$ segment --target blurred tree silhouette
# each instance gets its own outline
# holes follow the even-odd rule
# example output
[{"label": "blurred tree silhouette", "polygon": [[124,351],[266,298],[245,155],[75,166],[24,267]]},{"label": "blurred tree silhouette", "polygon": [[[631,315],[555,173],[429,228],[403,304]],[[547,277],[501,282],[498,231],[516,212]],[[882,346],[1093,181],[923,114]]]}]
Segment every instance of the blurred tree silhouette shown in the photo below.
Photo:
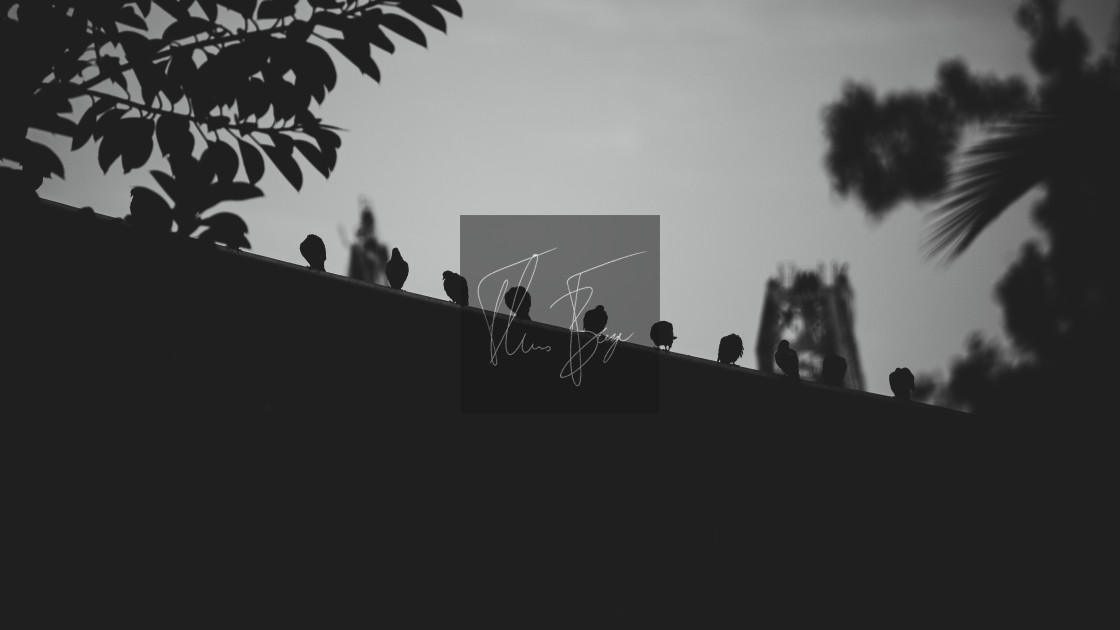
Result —
[{"label": "blurred tree silhouette", "polygon": [[[296,153],[326,178],[334,168],[339,144],[338,128],[322,123],[311,111],[336,85],[336,70],[326,48],[334,48],[375,82],[381,78],[370,45],[392,54],[395,46],[387,31],[426,47],[420,23],[447,32],[442,11],[462,17],[458,0],[66,0],[2,0],[0,22],[0,51],[5,61],[0,72],[5,104],[0,123],[0,190],[9,200],[33,199],[45,176],[64,176],[62,161],[47,147],[28,138],[29,128],[71,137],[73,151],[92,141],[99,142],[98,161],[104,172],[120,158],[124,172],[146,165],[155,147],[168,161],[171,172],[151,171],[171,203],[149,188],[134,187],[130,221],[143,226],[190,235],[202,226],[209,229],[199,237],[246,246],[244,221],[224,212],[203,219],[202,214],[222,201],[249,199],[263,194],[256,186],[265,169],[265,156],[298,191],[303,177]],[[160,34],[152,33],[153,4],[169,24]],[[76,121],[69,118],[75,99],[89,99],[89,106]],[[234,181],[243,166],[245,182]]]},{"label": "blurred tree silhouette", "polygon": [[[1046,234],[1046,243],[1029,242],[995,289],[1014,348],[1003,349],[974,335],[967,345],[967,355],[953,364],[948,383],[939,388],[924,387],[927,393],[949,404],[982,412],[1037,412],[1074,401],[1101,400],[1107,375],[1120,347],[1111,321],[1116,319],[1117,264],[1112,252],[1120,215],[1120,6],[1117,12],[1109,50],[1097,60],[1090,59],[1088,40],[1076,21],[1062,16],[1058,0],[1029,0],[1021,4],[1015,17],[1030,39],[1030,60],[1040,79],[1032,90],[1022,79],[975,76],[959,59],[942,63],[932,91],[890,94],[879,100],[869,86],[847,83],[839,100],[824,109],[825,131],[829,145],[825,162],[836,192],[857,197],[870,215],[878,219],[905,201],[935,201],[935,221],[926,243],[929,253],[952,261],[1002,212],[1032,189],[1041,188],[1045,195],[1034,208],[1033,218]],[[962,131],[971,125],[980,126],[987,136],[958,156],[957,151]]]}]

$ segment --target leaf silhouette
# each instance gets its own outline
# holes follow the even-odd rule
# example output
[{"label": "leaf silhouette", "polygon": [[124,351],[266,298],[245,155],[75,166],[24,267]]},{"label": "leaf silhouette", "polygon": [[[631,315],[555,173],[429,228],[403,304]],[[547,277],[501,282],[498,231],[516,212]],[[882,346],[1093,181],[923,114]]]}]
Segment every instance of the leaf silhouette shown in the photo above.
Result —
[{"label": "leaf silhouette", "polygon": [[254,184],[258,182],[263,175],[265,166],[263,159],[259,152],[256,148],[244,141],[238,140],[240,150],[247,177],[250,183]]},{"label": "leaf silhouette", "polygon": [[132,6],[122,6],[118,12],[115,19],[119,23],[141,30],[146,30],[147,26],[145,22]]},{"label": "leaf silhouette", "polygon": [[328,129],[334,129],[324,125],[314,129],[310,129],[306,132],[316,139],[322,149],[329,147],[336,149],[341,147],[341,141],[338,135]]},{"label": "leaf silhouette", "polygon": [[174,177],[167,173],[157,170],[152,170],[151,173],[163,190],[177,204],[180,197],[178,185]]},{"label": "leaf silhouette", "polygon": [[251,116],[262,117],[266,114],[270,106],[270,102],[268,98],[268,87],[260,78],[252,77],[245,82],[239,90],[236,101],[239,115],[243,117]]},{"label": "leaf silhouette", "polygon": [[182,95],[182,89],[191,89],[198,73],[198,69],[190,52],[173,52],[167,65],[165,87],[175,86],[178,90],[178,98],[170,92],[166,92],[173,101],[177,102]]},{"label": "leaf silhouette", "polygon": [[238,13],[245,19],[252,19],[257,7],[257,0],[216,0],[218,4],[226,7],[233,11]]},{"label": "leaf silhouette", "polygon": [[423,47],[426,47],[426,38],[423,32],[416,24],[404,17],[396,14],[386,13],[381,16],[381,23],[387,28],[413,42]]},{"label": "leaf silhouette", "polygon": [[263,149],[268,157],[294,188],[298,191],[302,185],[302,174],[298,165],[292,155],[290,146],[286,151],[276,146],[263,145]]},{"label": "leaf silhouette", "polygon": [[237,201],[250,199],[263,196],[263,192],[254,185],[243,182],[217,182],[207,186],[199,191],[194,202],[190,207],[195,216],[200,215],[217,205],[226,201]]},{"label": "leaf silhouette", "polygon": [[97,120],[98,116],[113,106],[113,102],[108,99],[102,99],[95,102],[85,111],[80,119],[74,134],[71,147],[73,152],[78,150],[88,142],[93,133]]},{"label": "leaf silhouette", "polygon": [[461,6],[457,0],[429,0],[429,3],[458,17],[463,17],[463,12]]},{"label": "leaf silhouette", "polygon": [[156,124],[156,138],[159,144],[162,156],[167,156],[175,154],[192,154],[194,146],[194,138],[187,119],[183,117],[165,114],[159,118]]},{"label": "leaf silhouette", "polygon": [[105,56],[98,59],[97,64],[100,72],[115,84],[127,91],[127,84],[118,58],[111,56]]},{"label": "leaf silhouette", "polygon": [[209,195],[222,201],[235,201],[246,200],[263,196],[263,192],[256,186],[245,182],[217,182],[210,185],[207,190]]},{"label": "leaf silhouette", "polygon": [[126,112],[126,110],[120,109],[110,109],[100,116],[100,117],[94,125],[94,129],[92,135],[94,139],[99,140],[105,135]]},{"label": "leaf silhouette", "polygon": [[328,41],[363,73],[369,76],[379,83],[380,79],[380,73],[376,64],[370,56],[369,45],[363,42],[359,43],[349,40],[334,38],[329,38]]},{"label": "leaf silhouette", "polygon": [[124,118],[119,121],[115,133],[121,135],[122,149],[122,168],[125,173],[144,165],[148,161],[153,149],[153,142],[154,124],[152,120],[140,118]]},{"label": "leaf silhouette", "polygon": [[285,39],[296,42],[306,41],[311,34],[313,29],[313,25],[307,21],[301,20],[294,20],[285,33]]},{"label": "leaf silhouette", "polygon": [[202,154],[201,161],[216,174],[218,180],[227,182],[233,180],[239,170],[239,160],[236,151],[230,146],[222,142],[211,142]]},{"label": "leaf silhouette", "polygon": [[310,143],[304,140],[295,140],[294,145],[309,163],[325,177],[329,177],[331,169],[327,164],[327,162],[320,150]]},{"label": "leaf silhouette", "polygon": [[320,149],[323,159],[324,165],[328,171],[333,171],[337,162],[337,150],[330,146],[323,147],[321,144]]},{"label": "leaf silhouette", "polygon": [[341,15],[336,13],[322,11],[312,14],[310,22],[315,25],[321,25],[339,31],[344,31],[349,21]]},{"label": "leaf silhouette", "polygon": [[364,20],[364,24],[361,25],[364,37],[372,44],[385,51],[391,54],[395,52],[395,46],[391,39],[382,31],[379,23],[379,19],[373,19],[369,20]]},{"label": "leaf silhouette", "polygon": [[77,126],[72,120],[65,118],[54,112],[41,109],[37,109],[29,116],[28,127],[36,128],[54,134],[72,137],[77,130]]},{"label": "leaf silhouette", "polygon": [[139,33],[131,32],[124,32],[118,37],[118,41],[121,45],[130,61],[135,65],[136,63],[151,64],[152,58],[158,50],[160,42],[150,40],[145,36]]},{"label": "leaf silhouette", "polygon": [[210,22],[217,22],[217,4],[215,0],[195,0]]},{"label": "leaf silhouette", "polygon": [[321,47],[311,44],[301,47],[301,53],[295,61],[297,67],[293,68],[297,74],[296,86],[312,84],[317,86],[312,94],[320,104],[326,92],[334,89],[337,81],[337,74],[329,54]]},{"label": "leaf silhouette", "polygon": [[217,243],[221,243],[236,249],[251,249],[251,245],[247,238],[244,234],[228,233],[213,229],[208,229],[198,236],[198,240],[206,242]]},{"label": "leaf silhouette", "polygon": [[44,145],[24,138],[18,151],[20,161],[24,167],[25,171],[41,176],[49,174],[54,174],[64,178],[64,168],[62,162],[54,152]]},{"label": "leaf silhouette", "polygon": [[180,0],[153,0],[153,2],[171,16],[180,19],[189,16],[189,4],[185,3]]},{"label": "leaf silhouette", "polygon": [[194,36],[208,31],[214,25],[210,21],[202,18],[190,16],[178,20],[167,27],[164,32],[162,38],[163,42],[167,43]]},{"label": "leaf silhouette", "polygon": [[446,21],[442,14],[429,3],[422,0],[402,0],[399,5],[399,8],[409,14],[428,25],[441,31],[446,33],[447,27]]},{"label": "leaf silhouette", "polygon": [[277,19],[292,16],[295,12],[297,0],[264,0],[260,5],[257,12],[258,19]]},{"label": "leaf silhouette", "polygon": [[200,224],[223,232],[239,233],[244,234],[248,232],[248,227],[244,220],[238,215],[228,212],[221,212],[212,215],[200,222]]},{"label": "leaf silhouette", "polygon": [[214,178],[214,171],[189,154],[171,155],[169,162],[172,169],[172,173],[180,185],[181,192],[185,195],[193,193],[210,184]]},{"label": "leaf silhouette", "polygon": [[199,240],[211,242],[222,243],[232,247],[250,249],[251,247],[246,237],[248,226],[239,216],[226,212],[211,215],[200,224],[209,228],[199,236]]},{"label": "leaf silhouette", "polygon": [[115,124],[119,121],[112,121],[105,133],[98,148],[98,162],[104,173],[106,173],[114,162],[120,157],[124,149],[124,137],[115,131]]}]

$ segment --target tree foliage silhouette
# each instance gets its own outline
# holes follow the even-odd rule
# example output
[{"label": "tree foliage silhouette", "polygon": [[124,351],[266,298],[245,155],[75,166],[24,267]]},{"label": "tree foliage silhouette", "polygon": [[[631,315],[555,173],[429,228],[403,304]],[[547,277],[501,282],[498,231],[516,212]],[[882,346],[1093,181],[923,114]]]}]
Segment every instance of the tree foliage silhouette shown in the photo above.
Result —
[{"label": "tree foliage silhouette", "polygon": [[[189,235],[207,225],[206,237],[226,243],[239,237],[221,232],[228,226],[239,230],[238,220],[201,216],[221,202],[262,196],[257,185],[265,170],[265,157],[298,191],[304,177],[297,155],[326,178],[335,167],[340,141],[337,128],[324,123],[311,111],[336,87],[337,73],[328,49],[334,49],[376,82],[381,76],[370,46],[391,54],[396,47],[388,33],[426,47],[422,24],[446,32],[444,12],[462,17],[458,0],[6,0],[0,3],[0,50],[5,60],[0,76],[5,92],[0,129],[0,187],[10,199],[33,199],[44,177],[65,175],[62,162],[47,146],[27,138],[30,128],[72,138],[72,151],[92,141],[98,144],[98,163],[104,172],[119,160],[125,173],[146,165],[154,151],[167,159],[171,172],[151,171],[168,200],[148,188],[134,188],[131,219],[136,223]],[[77,117],[73,104],[88,99],[89,106]],[[149,24],[156,21],[170,21],[160,34]],[[234,181],[242,170],[246,181]]]},{"label": "tree foliage silhouette", "polygon": [[[988,225],[1031,189],[1045,192],[1034,208],[1033,218],[1046,235],[1045,243],[1029,242],[996,287],[1013,351],[974,336],[968,343],[968,356],[956,361],[940,396],[951,404],[980,411],[1039,410],[1046,399],[1087,400],[1103,392],[1103,378],[1120,349],[1111,320],[1115,319],[1117,262],[1111,251],[1116,240],[1120,205],[1120,3],[1117,10],[1109,49],[1096,60],[1091,59],[1088,40],[1076,20],[1061,15],[1059,0],[1029,0],[1021,4],[1015,17],[1030,39],[1030,60],[1040,79],[1031,90],[1021,78],[975,77],[959,59],[943,63],[933,90],[888,95],[879,100],[868,85],[846,84],[839,100],[824,109],[825,131],[829,146],[825,162],[836,192],[857,197],[870,215],[879,218],[906,201],[935,201],[934,221],[926,243],[929,253],[951,260],[960,255]],[[957,151],[963,129],[978,125],[987,136],[959,155]]]}]

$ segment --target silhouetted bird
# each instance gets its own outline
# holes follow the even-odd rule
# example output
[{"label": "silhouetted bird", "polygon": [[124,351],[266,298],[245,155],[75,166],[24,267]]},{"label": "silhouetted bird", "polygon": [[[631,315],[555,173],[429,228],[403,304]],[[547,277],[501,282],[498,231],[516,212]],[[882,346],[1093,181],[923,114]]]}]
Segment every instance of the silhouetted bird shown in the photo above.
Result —
[{"label": "silhouetted bird", "polygon": [[599,305],[584,314],[583,323],[584,330],[591,332],[597,335],[601,335],[607,324],[608,316],[603,305]]},{"label": "silhouetted bird", "polygon": [[664,321],[659,321],[652,325],[650,331],[650,335],[651,339],[658,348],[664,347],[667,351],[672,349],[673,341],[677,338],[674,334],[673,326],[670,322]]},{"label": "silhouetted bird", "polygon": [[325,271],[325,266],[326,254],[325,245],[321,238],[313,234],[309,234],[303,241],[300,246],[300,251],[302,255],[309,264],[311,269],[321,271]]},{"label": "silhouetted bird", "polygon": [[402,289],[409,272],[409,265],[403,258],[400,253],[398,248],[393,248],[391,257],[386,266],[386,275],[391,287],[395,289]]},{"label": "silhouetted bird", "polygon": [[469,302],[469,291],[466,279],[460,275],[449,270],[443,272],[443,288],[448,297],[455,303],[461,306],[467,306]]},{"label": "silhouetted bird", "polygon": [[822,380],[825,384],[836,387],[843,387],[843,381],[846,374],[847,366],[846,360],[842,357],[838,355],[829,355],[823,360],[822,375]]},{"label": "silhouetted bird", "polygon": [[719,363],[733,364],[744,355],[744,346],[741,337],[736,334],[730,334],[720,339],[717,358]]},{"label": "silhouetted bird", "polygon": [[522,319],[531,320],[529,315],[531,307],[531,296],[526,289],[518,286],[508,290],[504,297],[504,301],[507,307],[513,313],[515,318]]},{"label": "silhouetted bird", "polygon": [[774,355],[775,362],[787,376],[800,380],[799,369],[799,361],[795,350],[790,347],[788,340],[781,340]]},{"label": "silhouetted bird", "polygon": [[126,222],[134,226],[161,232],[167,232],[171,230],[173,218],[172,210],[163,197],[147,188],[137,186],[133,188],[131,192],[132,200],[130,204],[130,212],[125,218]]},{"label": "silhouetted bird", "polygon": [[889,376],[889,382],[892,391],[897,398],[904,400],[910,400],[911,394],[915,387],[915,380],[913,375],[908,368],[896,368]]}]

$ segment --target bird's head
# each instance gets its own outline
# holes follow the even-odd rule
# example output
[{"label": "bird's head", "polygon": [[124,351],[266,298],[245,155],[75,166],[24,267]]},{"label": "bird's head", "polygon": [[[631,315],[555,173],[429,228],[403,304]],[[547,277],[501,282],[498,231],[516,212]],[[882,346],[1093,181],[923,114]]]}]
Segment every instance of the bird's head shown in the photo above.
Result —
[{"label": "bird's head", "polygon": [[787,340],[781,340],[778,345],[778,349],[788,349],[789,347],[789,341]]},{"label": "bird's head", "polygon": [[395,257],[400,257],[399,250],[398,248],[394,247],[392,250],[392,256]]},{"label": "bird's head", "polygon": [[908,368],[896,368],[889,376],[889,382],[893,392],[894,391],[897,393],[904,392],[907,394],[915,388],[914,377]]},{"label": "bird's head", "polygon": [[454,274],[449,270],[447,270],[443,272],[442,277],[445,281],[450,279]]}]

